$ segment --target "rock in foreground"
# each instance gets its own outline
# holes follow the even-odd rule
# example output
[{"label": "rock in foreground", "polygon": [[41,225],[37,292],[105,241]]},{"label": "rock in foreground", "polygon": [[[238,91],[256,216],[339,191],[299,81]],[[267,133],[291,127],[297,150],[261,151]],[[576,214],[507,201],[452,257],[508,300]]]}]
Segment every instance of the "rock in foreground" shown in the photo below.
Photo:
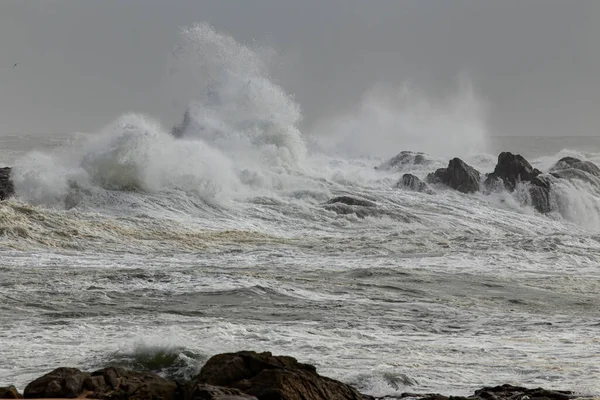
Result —
[{"label": "rock in foreground", "polygon": [[17,389],[13,386],[10,386],[6,387],[0,387],[0,399],[22,399],[23,397],[18,393]]},{"label": "rock in foreground", "polygon": [[[31,382],[25,389],[25,398],[77,398],[131,400],[373,400],[372,396],[363,395],[347,384],[319,375],[314,366],[300,363],[294,358],[286,356],[273,356],[270,352],[258,353],[251,351],[242,351],[235,353],[220,354],[209,359],[196,378],[190,382],[176,382],[159,376],[151,372],[138,372],[112,367],[89,373],[73,368],[59,368]],[[469,397],[449,397],[438,394],[417,394],[405,393],[399,396],[386,396],[378,399],[459,400],[570,400],[578,397],[569,392],[533,389],[507,385],[482,388]],[[13,386],[0,389],[0,398],[22,398]]]},{"label": "rock in foreground", "polygon": [[508,400],[523,400],[528,399],[535,400],[567,400],[577,398],[571,392],[546,390],[541,388],[531,389],[509,385],[501,385],[503,386],[485,387],[474,392],[473,396],[464,397],[446,396],[438,394],[428,394],[424,395],[420,394],[405,393],[395,398],[412,398],[418,400]]},{"label": "rock in foreground", "polygon": [[240,352],[236,353],[223,354],[212,357],[202,369],[198,378],[198,382],[213,385],[237,388],[245,393],[255,396],[260,400],[362,400],[366,398],[350,386],[338,381],[320,376],[313,365],[299,363],[295,358],[284,356],[274,356],[269,352],[262,353],[250,352]]}]

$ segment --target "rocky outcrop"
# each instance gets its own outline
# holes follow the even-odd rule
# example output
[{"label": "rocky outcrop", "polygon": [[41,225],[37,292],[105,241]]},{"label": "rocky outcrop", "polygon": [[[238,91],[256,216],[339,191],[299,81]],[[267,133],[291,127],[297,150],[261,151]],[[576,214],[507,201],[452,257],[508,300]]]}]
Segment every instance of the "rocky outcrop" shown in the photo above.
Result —
[{"label": "rocky outcrop", "polygon": [[375,169],[380,170],[400,170],[407,166],[418,165],[425,165],[430,163],[425,154],[420,152],[402,151],[397,155],[388,160],[375,168]]},{"label": "rocky outcrop", "polygon": [[479,191],[480,187],[480,173],[475,169],[467,164],[459,158],[455,158],[449,161],[448,168],[441,168],[432,173],[427,176],[427,182],[434,184],[443,184],[463,193],[470,193]]},{"label": "rocky outcrop", "polygon": [[274,356],[269,352],[262,353],[250,352],[239,352],[237,353],[223,354],[212,357],[202,369],[197,379],[199,383],[236,388],[261,400],[364,400],[364,396],[350,386],[338,381],[320,376],[313,365],[299,363],[295,358],[284,356]]},{"label": "rocky outcrop", "polygon": [[551,185],[553,177],[549,175],[539,175],[531,180],[529,188],[529,193],[531,198],[532,204],[537,211],[544,214],[548,213],[552,211],[551,200]]},{"label": "rocky outcrop", "polygon": [[27,385],[24,391],[24,398],[75,398],[83,392],[85,382],[90,379],[91,375],[74,368],[59,368],[35,380]]},{"label": "rocky outcrop", "polygon": [[422,192],[427,191],[428,187],[426,183],[421,181],[419,178],[414,175],[410,174],[404,174],[400,180],[396,183],[396,187],[401,188],[405,188],[413,191]]},{"label": "rocky outcrop", "polygon": [[[269,352],[259,353],[251,351],[243,351],[235,353],[220,354],[210,358],[192,382],[176,382],[159,376],[151,372],[138,372],[112,367],[89,373],[73,368],[59,368],[31,382],[25,389],[25,398],[89,398],[103,400],[305,400],[376,400],[372,397],[362,394],[347,384],[319,375],[313,365],[300,363],[294,358],[286,356],[274,356]],[[515,400],[519,399],[558,400],[570,400],[578,397],[569,392],[548,390],[540,388],[532,389],[508,385],[485,387],[467,397],[449,397],[439,394],[422,394],[406,393],[383,397],[378,399],[459,400]],[[22,398],[13,386],[0,389],[0,398]]]},{"label": "rocky outcrop", "polygon": [[197,385],[192,385],[185,399],[188,400],[258,400],[255,396],[248,395],[237,389],[221,387],[204,384],[195,384]]},{"label": "rocky outcrop", "polygon": [[17,390],[14,386],[9,386],[7,387],[0,387],[0,399],[22,399],[23,397]]},{"label": "rocky outcrop", "polygon": [[97,399],[120,399],[139,400],[150,399],[177,400],[182,397],[182,392],[177,383],[173,381],[163,378],[151,372],[138,372],[126,370],[119,368],[111,367],[92,373],[90,378],[85,383],[85,388],[91,392],[90,397]]},{"label": "rocky outcrop", "polygon": [[11,167],[0,168],[0,200],[4,200],[8,198],[14,194],[14,186],[12,181],[10,177],[11,173]]},{"label": "rocky outcrop", "polygon": [[150,372],[137,372],[111,367],[90,374],[73,368],[59,368],[31,382],[25,389],[24,398],[74,398],[84,394],[95,399],[119,399],[142,400],[150,399],[175,400],[182,398],[178,384]]},{"label": "rocky outcrop", "polygon": [[595,164],[589,161],[582,161],[579,159],[572,157],[564,157],[557,162],[551,169],[551,172],[561,171],[564,170],[571,169],[583,171],[600,178],[600,168]]},{"label": "rocky outcrop", "polygon": [[405,393],[398,397],[399,399],[410,398],[416,400],[514,400],[521,399],[554,400],[567,400],[577,398],[572,392],[564,391],[553,391],[540,388],[530,389],[506,384],[506,385],[491,387],[485,387],[474,392],[474,394],[468,397],[446,396],[439,394],[419,394]]},{"label": "rocky outcrop", "polygon": [[498,161],[494,171],[494,176],[502,179],[507,189],[511,191],[514,190],[518,182],[529,182],[542,173],[540,171],[532,167],[528,161],[520,155],[507,152],[502,152],[498,157]]}]

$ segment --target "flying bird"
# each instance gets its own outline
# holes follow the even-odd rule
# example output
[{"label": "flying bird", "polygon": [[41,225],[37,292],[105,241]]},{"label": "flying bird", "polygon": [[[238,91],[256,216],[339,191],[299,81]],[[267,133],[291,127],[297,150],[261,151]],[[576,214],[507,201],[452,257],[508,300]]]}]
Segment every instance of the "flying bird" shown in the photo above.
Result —
[{"label": "flying bird", "polygon": [[15,63],[12,68],[14,68],[20,63]]}]

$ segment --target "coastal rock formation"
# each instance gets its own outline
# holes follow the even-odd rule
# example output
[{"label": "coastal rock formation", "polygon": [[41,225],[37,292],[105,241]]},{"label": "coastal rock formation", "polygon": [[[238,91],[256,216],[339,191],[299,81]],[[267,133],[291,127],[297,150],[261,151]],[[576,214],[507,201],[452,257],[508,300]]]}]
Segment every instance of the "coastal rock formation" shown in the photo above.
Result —
[{"label": "coastal rock formation", "polygon": [[494,176],[502,179],[506,187],[509,191],[513,191],[515,189],[517,182],[529,182],[542,173],[540,171],[532,167],[528,161],[520,155],[516,155],[510,152],[502,152],[498,157],[498,161],[494,171]]},{"label": "coastal rock formation", "polygon": [[237,389],[221,387],[204,384],[197,384],[192,386],[185,399],[188,400],[258,400],[255,396],[248,395]]},{"label": "coastal rock formation", "polygon": [[551,185],[553,177],[549,175],[539,175],[531,180],[529,188],[529,193],[531,198],[532,204],[537,211],[544,214],[548,213],[552,210],[551,203]]},{"label": "coastal rock formation", "polygon": [[393,157],[387,161],[374,168],[380,170],[399,170],[407,166],[418,165],[425,165],[431,163],[426,157],[424,153],[418,152],[406,151],[402,151],[397,155]]},{"label": "coastal rock formation", "polygon": [[[362,394],[347,384],[319,375],[314,366],[301,363],[289,356],[274,356],[269,352],[240,351],[236,353],[218,354],[209,359],[196,378],[190,382],[176,382],[159,376],[151,372],[139,372],[110,367],[91,373],[83,372],[74,368],[59,368],[31,382],[25,389],[25,398],[78,398],[129,400],[337,400],[375,400],[375,398]],[[439,394],[422,394],[406,393],[378,398],[378,400],[408,399],[425,400],[513,400],[517,399],[560,400],[570,400],[580,397],[564,391],[554,391],[540,388],[532,389],[508,385],[485,387],[467,397],[450,397]],[[13,386],[0,389],[0,398],[22,398]]]},{"label": "coastal rock formation", "polygon": [[327,204],[338,204],[338,203],[347,205],[352,206],[371,207],[375,207],[377,204],[369,200],[361,199],[349,196],[339,196],[327,201],[326,205]]},{"label": "coastal rock formation", "polygon": [[161,377],[156,374],[149,372],[138,372],[126,370],[119,368],[111,367],[91,373],[91,378],[86,381],[85,388],[93,393],[89,396],[96,399],[123,399],[138,400],[151,399],[176,400],[182,398],[179,387],[174,381],[172,381]]},{"label": "coastal rock formation", "polygon": [[0,387],[0,399],[20,399],[24,398],[22,396],[17,390],[14,386],[10,386],[6,387]]},{"label": "coastal rock formation", "polygon": [[35,380],[27,385],[24,391],[24,398],[74,398],[80,395],[84,389],[84,383],[91,378],[90,374],[86,373],[74,368],[59,368]]},{"label": "coastal rock formation", "polygon": [[441,168],[432,173],[427,176],[427,183],[439,184],[440,183],[448,186],[463,193],[470,193],[479,191],[480,187],[479,183],[480,179],[480,173],[475,169],[467,164],[459,158],[455,158],[449,161],[448,168]]},{"label": "coastal rock formation", "polygon": [[295,358],[284,356],[274,356],[269,352],[260,353],[246,351],[237,353],[221,354],[209,359],[197,378],[198,383],[237,388],[245,393],[255,396],[260,400],[324,400],[364,400],[364,396],[350,386],[338,381],[318,375],[314,366],[300,363]]},{"label": "coastal rock formation", "polygon": [[0,200],[4,200],[14,194],[14,186],[12,180],[10,179],[11,171],[11,167],[0,168]]},{"label": "coastal rock formation", "polygon": [[88,392],[89,397],[96,399],[119,399],[142,400],[150,399],[175,400],[181,398],[178,385],[174,382],[150,372],[135,372],[112,367],[97,371],[91,374],[74,368],[59,368],[31,382],[25,389],[24,398],[74,398]]},{"label": "coastal rock formation", "polygon": [[551,172],[562,171],[562,170],[573,169],[583,171],[600,178],[600,168],[592,162],[588,161],[582,161],[576,158],[572,157],[565,157],[561,159],[551,168]]},{"label": "coastal rock formation", "polygon": [[466,397],[446,396],[439,394],[420,394],[404,393],[397,398],[401,399],[408,398],[418,400],[507,400],[523,399],[554,400],[567,400],[577,398],[572,392],[564,391],[553,391],[540,388],[532,389],[505,384],[500,386],[490,387],[485,387],[474,392],[473,395]]},{"label": "coastal rock formation", "polygon": [[403,187],[413,191],[422,192],[427,190],[428,188],[427,184],[414,175],[410,174],[404,174],[401,179],[397,182],[396,187]]}]

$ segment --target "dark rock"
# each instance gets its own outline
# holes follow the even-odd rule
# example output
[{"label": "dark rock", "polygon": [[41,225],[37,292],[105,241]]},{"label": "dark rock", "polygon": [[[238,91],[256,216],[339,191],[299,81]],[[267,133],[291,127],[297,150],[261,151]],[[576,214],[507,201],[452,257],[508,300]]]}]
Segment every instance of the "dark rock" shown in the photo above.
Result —
[{"label": "dark rock", "polygon": [[498,157],[498,161],[494,171],[494,175],[502,179],[508,190],[512,191],[515,189],[517,182],[523,181],[524,182],[529,182],[541,173],[540,171],[532,167],[529,162],[520,155],[516,155],[509,152],[502,152]]},{"label": "dark rock", "polygon": [[486,174],[486,178],[484,181],[484,187],[487,192],[497,192],[502,190],[505,188],[503,180],[494,173],[488,173],[490,174]]},{"label": "dark rock", "polygon": [[557,162],[551,169],[552,172],[564,170],[569,169],[573,169],[583,171],[600,178],[600,168],[592,162],[588,161],[582,161],[576,158],[572,157],[564,157]]},{"label": "dark rock", "polygon": [[368,200],[360,199],[348,196],[339,196],[330,200],[325,204],[335,204],[339,203],[351,206],[372,207],[376,207],[376,203]]},{"label": "dark rock", "polygon": [[174,126],[171,131],[172,135],[177,138],[181,138],[184,134],[188,127],[190,126],[191,122],[190,114],[190,110],[189,109],[185,111],[182,122],[178,125]]},{"label": "dark rock", "polygon": [[397,182],[396,187],[403,187],[415,191],[421,192],[426,191],[428,187],[426,183],[422,182],[419,178],[411,174],[404,174],[401,179]]},{"label": "dark rock", "polygon": [[418,165],[425,165],[431,162],[426,158],[424,153],[418,152],[406,151],[402,151],[402,152],[383,163],[374,168],[380,170],[390,170],[394,169],[398,170],[404,168],[405,166]]},{"label": "dark rock", "polygon": [[4,200],[8,198],[14,194],[14,186],[10,176],[11,174],[11,167],[5,167],[0,169],[0,200]]},{"label": "dark rock", "polygon": [[539,175],[531,180],[529,188],[530,197],[531,197],[532,204],[537,211],[544,214],[548,213],[552,210],[551,203],[551,176],[547,175]]},{"label": "dark rock", "polygon": [[[577,398],[571,392],[553,391],[539,388],[535,389],[530,389],[522,387],[509,385],[501,385],[503,386],[487,387],[475,391],[474,395],[466,397],[458,396],[445,396],[438,394],[422,394],[404,393],[399,397],[402,399],[408,398],[420,400],[520,400],[524,399],[551,400],[567,400]],[[391,398],[397,398],[392,396],[379,399]]]},{"label": "dark rock", "polygon": [[237,389],[216,386],[204,384],[196,384],[191,389],[186,397],[186,400],[258,400],[255,396],[248,395]]},{"label": "dark rock", "polygon": [[0,387],[0,399],[22,399],[23,397],[17,390],[14,386],[9,386],[7,387]]},{"label": "dark rock", "polygon": [[138,372],[126,370],[120,368],[110,367],[92,373],[91,377],[85,381],[85,389],[92,391],[90,398],[101,399],[117,399],[140,400],[150,399],[159,400],[176,400],[182,398],[182,391],[177,384],[173,381],[163,378],[156,374],[149,372]]},{"label": "dark rock", "polygon": [[568,400],[574,397],[571,392],[554,391],[542,389],[543,388],[530,389],[522,387],[509,385],[501,385],[503,386],[490,387],[486,387],[479,390],[475,391],[474,396],[484,399],[497,400],[520,399],[526,396],[531,399],[537,398],[540,399],[542,398],[554,400]]},{"label": "dark rock", "polygon": [[84,382],[90,378],[90,374],[86,373],[74,368],[59,368],[35,380],[27,385],[24,391],[24,398],[75,398],[83,392]]},{"label": "dark rock", "polygon": [[223,354],[212,357],[202,369],[197,379],[199,383],[236,388],[261,400],[364,400],[363,396],[350,386],[335,380],[317,375],[315,367],[307,364],[298,363],[295,358],[283,356],[273,356],[270,352],[260,353],[246,351],[237,353]]},{"label": "dark rock", "polygon": [[432,173],[427,176],[427,182],[434,184],[443,184],[448,186],[463,193],[469,193],[478,191],[480,187],[479,183],[480,179],[480,174],[477,170],[465,163],[460,158],[455,158],[449,161],[448,168],[441,168]]}]

